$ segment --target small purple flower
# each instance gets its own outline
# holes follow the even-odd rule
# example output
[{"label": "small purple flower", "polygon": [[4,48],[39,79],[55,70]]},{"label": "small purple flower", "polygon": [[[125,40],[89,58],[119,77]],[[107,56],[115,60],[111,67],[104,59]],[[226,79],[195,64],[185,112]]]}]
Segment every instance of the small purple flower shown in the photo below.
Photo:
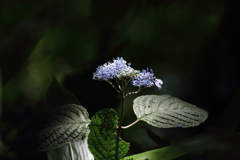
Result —
[{"label": "small purple flower", "polygon": [[164,83],[159,79],[157,79],[154,75],[154,73],[152,69],[149,70],[148,67],[146,70],[142,70],[142,72],[140,72],[140,75],[134,77],[131,82],[132,84],[133,85],[139,87],[151,87],[155,85],[160,89],[163,87],[161,85]]}]

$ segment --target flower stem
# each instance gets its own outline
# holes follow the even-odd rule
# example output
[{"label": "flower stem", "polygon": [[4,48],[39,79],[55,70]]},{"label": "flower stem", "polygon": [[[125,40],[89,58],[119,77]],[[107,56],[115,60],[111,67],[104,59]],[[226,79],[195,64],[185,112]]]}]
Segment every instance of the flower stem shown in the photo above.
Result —
[{"label": "flower stem", "polygon": [[130,124],[126,126],[121,126],[122,129],[126,129],[129,128],[138,122],[139,122],[138,118],[137,120]]},{"label": "flower stem", "polygon": [[117,134],[116,145],[116,149],[115,160],[118,160],[119,150],[119,141],[121,133],[121,129],[123,128],[121,128],[124,116],[125,99],[124,93],[122,89],[120,92],[121,96],[121,101],[122,103],[120,116],[119,123],[119,127],[117,129]]},{"label": "flower stem", "polygon": [[124,82],[124,84],[122,90],[124,90],[124,89],[131,80],[131,79],[126,80],[124,79],[123,78]]},{"label": "flower stem", "polygon": [[107,81],[119,94],[120,92],[113,84],[110,80]]},{"label": "flower stem", "polygon": [[[117,78],[116,77],[116,82],[120,90],[121,92],[122,90],[122,88]],[[118,91],[118,93],[119,93],[119,92]]]},{"label": "flower stem", "polygon": [[143,88],[139,88],[138,90],[134,92],[130,92],[125,95],[125,98],[130,95],[132,94],[136,94],[140,92]]}]

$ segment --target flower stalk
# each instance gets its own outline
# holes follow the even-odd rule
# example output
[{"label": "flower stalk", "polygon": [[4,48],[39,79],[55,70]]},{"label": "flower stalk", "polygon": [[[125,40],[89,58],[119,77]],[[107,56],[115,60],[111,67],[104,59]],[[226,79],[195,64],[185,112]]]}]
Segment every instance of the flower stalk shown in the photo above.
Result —
[{"label": "flower stalk", "polygon": [[122,91],[124,90],[120,91],[121,97],[121,104],[122,102],[120,116],[119,121],[119,125],[117,129],[117,133],[116,144],[116,150],[115,159],[118,160],[119,150],[119,141],[121,134],[121,129],[122,129],[121,127],[123,122],[124,114],[125,104],[125,100],[124,91]]}]

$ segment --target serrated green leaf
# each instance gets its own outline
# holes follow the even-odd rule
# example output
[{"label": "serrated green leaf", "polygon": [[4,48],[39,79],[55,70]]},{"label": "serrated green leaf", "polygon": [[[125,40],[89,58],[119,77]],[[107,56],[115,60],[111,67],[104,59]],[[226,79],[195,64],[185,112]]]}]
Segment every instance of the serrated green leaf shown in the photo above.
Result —
[{"label": "serrated green leaf", "polygon": [[208,112],[191,104],[183,101],[177,98],[173,97],[169,95],[146,95],[144,96],[140,96],[135,99],[133,103],[133,109],[138,119],[141,120],[145,121],[149,124],[153,126],[161,128],[182,127],[184,128],[196,126],[203,122],[208,116]]},{"label": "serrated green leaf", "polygon": [[[116,128],[118,125],[118,117],[116,111],[112,109],[103,109],[98,112],[91,118],[93,125],[90,126],[90,133],[88,139],[89,148],[91,152],[94,156],[95,160],[115,160],[116,148],[116,139],[117,137]],[[120,137],[119,142],[119,151],[118,156],[120,160],[127,152],[129,148],[129,143],[123,141]]]},{"label": "serrated green leaf", "polygon": [[149,151],[134,155],[126,157],[121,160],[171,160],[175,158],[179,157],[185,154],[187,152],[180,148],[171,146],[167,146],[169,147],[164,147],[162,148]]},{"label": "serrated green leaf", "polygon": [[90,130],[89,125],[91,122],[88,116],[88,114],[85,108],[79,105],[72,104],[68,104],[57,108],[57,109],[52,108],[35,117],[30,121],[27,124],[23,130],[19,134],[13,145],[10,150],[17,152],[37,152],[46,151],[57,148],[66,144],[69,142],[74,142],[82,140],[88,136]]}]

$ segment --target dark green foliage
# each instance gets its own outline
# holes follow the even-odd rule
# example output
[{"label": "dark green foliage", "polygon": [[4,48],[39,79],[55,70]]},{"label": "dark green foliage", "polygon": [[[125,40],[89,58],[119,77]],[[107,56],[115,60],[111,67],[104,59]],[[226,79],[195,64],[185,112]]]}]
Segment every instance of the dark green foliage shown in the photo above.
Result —
[{"label": "dark green foliage", "polygon": [[[118,117],[116,111],[112,109],[103,109],[96,113],[92,118],[92,125],[90,126],[90,130],[89,139],[88,137],[89,148],[91,152],[94,156],[95,160],[115,160],[116,148],[116,139],[117,137],[116,128],[118,124]],[[127,152],[129,148],[129,143],[128,143],[124,141],[120,138],[119,143],[119,154],[118,152],[119,159],[123,157]]]}]

